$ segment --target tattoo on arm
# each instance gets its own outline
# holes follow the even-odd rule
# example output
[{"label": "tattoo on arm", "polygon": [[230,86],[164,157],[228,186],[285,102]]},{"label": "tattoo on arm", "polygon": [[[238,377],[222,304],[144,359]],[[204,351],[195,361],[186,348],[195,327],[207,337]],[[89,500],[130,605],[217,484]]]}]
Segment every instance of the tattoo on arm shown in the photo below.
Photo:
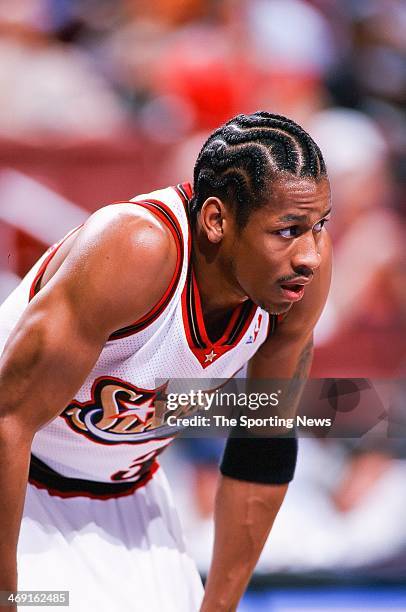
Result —
[{"label": "tattoo on arm", "polygon": [[286,410],[291,414],[295,414],[302,393],[310,370],[313,353],[313,339],[310,339],[303,349],[298,359],[295,371],[291,379],[287,383],[287,387],[285,391],[285,398]]},{"label": "tattoo on arm", "polygon": [[306,344],[299,357],[296,369],[293,378],[306,379],[309,373],[313,354],[313,339],[310,339],[308,343]]}]

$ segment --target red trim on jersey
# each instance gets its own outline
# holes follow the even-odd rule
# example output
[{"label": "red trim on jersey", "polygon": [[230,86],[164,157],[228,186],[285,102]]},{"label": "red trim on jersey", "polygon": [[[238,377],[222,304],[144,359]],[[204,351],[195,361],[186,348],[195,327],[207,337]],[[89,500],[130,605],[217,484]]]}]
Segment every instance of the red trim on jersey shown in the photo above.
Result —
[{"label": "red trim on jersey", "polygon": [[189,347],[204,369],[238,344],[246,332],[257,311],[257,306],[249,300],[235,308],[223,334],[219,339],[213,342],[209,337],[205,326],[198,286],[191,267],[182,294],[182,314],[185,332]]},{"label": "red trim on jersey", "polygon": [[188,182],[177,184],[174,188],[178,194],[181,198],[185,206],[186,209],[190,200],[193,196],[193,190],[191,184]]},{"label": "red trim on jersey", "polygon": [[193,195],[193,190],[191,185],[189,182],[185,182],[181,184],[181,186],[185,191],[187,195],[188,198],[191,199]]},{"label": "red trim on jersey", "polygon": [[192,244],[192,229],[190,223],[190,217],[189,206],[190,200],[193,196],[193,192],[190,183],[186,182],[185,183],[179,184],[173,188],[181,200],[185,209],[188,225],[188,237],[189,235],[188,244],[188,261],[190,261]]},{"label": "red trim on jersey", "polygon": [[193,292],[195,304],[195,310],[196,318],[200,334],[201,335],[206,346],[213,345],[220,345],[225,343],[229,338],[237,320],[240,317],[243,304],[241,304],[235,308],[233,312],[222,336],[214,343],[209,339],[206,329],[203,316],[201,301],[200,295],[195,275],[192,268],[191,272],[193,287]]},{"label": "red trim on jersey", "polygon": [[[27,481],[37,488],[45,490],[51,495],[66,499],[66,498],[83,497],[100,500],[114,499],[120,497],[132,495],[136,490],[146,485],[151,480],[158,469],[159,469],[160,465],[158,461],[154,461],[149,471],[145,474],[136,482],[134,484],[128,483],[129,487],[124,491],[117,493],[110,492],[105,494],[102,493],[96,494],[83,490],[78,490],[64,491],[54,488],[49,487],[44,483],[38,481],[31,477]],[[94,483],[102,487],[104,483]]]},{"label": "red trim on jersey", "polygon": [[46,270],[48,265],[52,259],[59,249],[71,235],[83,227],[83,224],[80,225],[72,230],[63,238],[58,242],[51,246],[48,250],[48,254],[42,263],[31,285],[29,295],[29,300],[30,302],[39,290],[40,283]]},{"label": "red trim on jersey", "polygon": [[182,268],[184,252],[183,236],[181,228],[177,219],[168,206],[157,200],[149,199],[141,201],[121,202],[122,203],[137,204],[148,210],[162,221],[169,229],[175,241],[177,252],[177,259],[174,273],[168,287],[156,305],[138,320],[131,324],[114,332],[110,335],[109,340],[121,339],[128,336],[143,330],[159,317],[164,310],[173,296],[180,278]]}]

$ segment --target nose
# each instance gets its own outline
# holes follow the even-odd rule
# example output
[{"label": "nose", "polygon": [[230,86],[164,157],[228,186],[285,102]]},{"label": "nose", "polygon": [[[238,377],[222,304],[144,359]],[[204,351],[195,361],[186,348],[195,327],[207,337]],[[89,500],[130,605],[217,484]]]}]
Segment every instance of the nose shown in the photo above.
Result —
[{"label": "nose", "polygon": [[307,276],[314,272],[319,268],[321,261],[320,253],[319,253],[316,239],[312,232],[305,232],[296,243],[296,249],[292,259],[292,266],[296,272],[299,268],[303,274],[303,270],[307,270]]}]

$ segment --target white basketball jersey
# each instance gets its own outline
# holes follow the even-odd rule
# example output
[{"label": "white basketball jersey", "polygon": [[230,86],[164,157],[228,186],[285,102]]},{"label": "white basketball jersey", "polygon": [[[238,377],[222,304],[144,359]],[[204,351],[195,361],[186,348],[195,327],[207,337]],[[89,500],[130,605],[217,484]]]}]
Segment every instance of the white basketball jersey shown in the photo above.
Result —
[{"label": "white basketball jersey", "polygon": [[[188,216],[188,204],[192,195],[191,186],[186,183],[135,197],[131,202],[148,209],[160,218],[169,228],[177,244],[177,265],[171,282],[158,304],[140,320],[112,334],[102,351],[96,364],[83,385],[63,412],[35,435],[32,448],[31,482],[62,496],[80,495],[105,496],[128,494],[149,480],[158,467],[156,457],[174,438],[153,437],[156,402],[162,389],[162,382],[174,379],[202,379],[202,388],[210,388],[210,379],[228,379],[244,366],[266,338],[270,322],[274,326],[274,318],[248,300],[234,311],[221,338],[215,342],[211,341],[205,329],[198,289],[191,264],[191,235]],[[46,268],[62,241],[46,252],[0,308],[0,345],[1,349],[29,301],[37,291]],[[151,439],[144,438],[149,430]]]}]

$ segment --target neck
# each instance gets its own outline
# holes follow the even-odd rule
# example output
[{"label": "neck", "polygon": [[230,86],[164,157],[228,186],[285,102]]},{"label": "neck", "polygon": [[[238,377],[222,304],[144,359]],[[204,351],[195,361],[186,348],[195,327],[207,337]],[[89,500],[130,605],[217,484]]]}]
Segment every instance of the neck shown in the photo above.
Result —
[{"label": "neck", "polygon": [[224,313],[233,309],[248,299],[234,278],[233,267],[231,262],[227,262],[222,259],[219,246],[209,242],[202,232],[197,229],[193,236],[192,260],[195,275],[199,289],[203,313],[207,316]]}]

